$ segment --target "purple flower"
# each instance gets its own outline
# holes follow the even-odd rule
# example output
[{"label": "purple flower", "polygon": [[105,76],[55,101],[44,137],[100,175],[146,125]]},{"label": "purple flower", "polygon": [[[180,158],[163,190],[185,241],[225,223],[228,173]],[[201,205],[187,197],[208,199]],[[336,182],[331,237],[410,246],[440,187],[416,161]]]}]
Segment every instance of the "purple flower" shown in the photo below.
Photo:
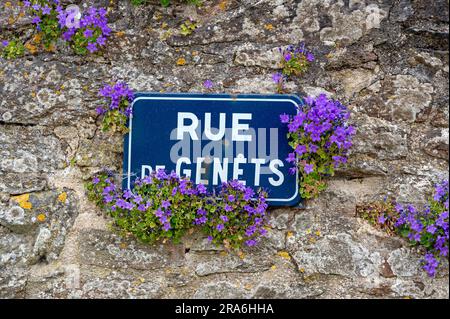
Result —
[{"label": "purple flower", "polygon": [[254,240],[252,239],[245,241],[245,244],[250,247],[253,246],[254,246],[258,243]]},{"label": "purple flower", "polygon": [[170,201],[168,200],[164,200],[163,199],[162,204],[161,206],[166,209],[171,206]]},{"label": "purple flower", "polygon": [[106,41],[106,38],[102,36],[99,36],[96,41],[97,44],[101,46],[105,45]]},{"label": "purple flower", "polygon": [[95,185],[99,183],[100,181],[100,179],[96,176],[95,176],[92,181],[93,184]]},{"label": "purple flower", "polygon": [[170,223],[166,222],[165,224],[164,222],[163,229],[165,231],[167,231],[171,229]]},{"label": "purple flower", "polygon": [[431,225],[427,226],[426,230],[428,233],[433,234],[435,233],[437,229],[435,225]]},{"label": "purple flower", "polygon": [[307,152],[307,149],[305,145],[297,145],[296,149],[295,147],[295,152],[298,156],[302,156],[303,154]]},{"label": "purple flower", "polygon": [[164,212],[160,209],[162,208],[158,208],[155,212],[155,216],[161,218],[164,214]]},{"label": "purple flower", "polygon": [[90,29],[86,29],[83,34],[85,38],[89,38],[93,36],[93,31]]},{"label": "purple flower", "polygon": [[229,220],[227,216],[225,215],[221,215],[220,218],[223,222],[228,222]]},{"label": "purple flower", "polygon": [[2,40],[2,45],[5,47],[9,45],[9,41],[5,40],[3,42]]},{"label": "purple flower", "polygon": [[87,47],[86,47],[90,53],[92,53],[98,50],[97,49],[97,48],[95,43],[89,42],[91,43],[88,43]]},{"label": "purple flower", "polygon": [[289,153],[288,155],[288,159],[287,157],[286,160],[288,163],[292,163],[296,162],[296,157],[295,153]]},{"label": "purple flower", "polygon": [[319,147],[317,145],[313,144],[309,144],[309,152],[311,153],[315,153],[317,152]]},{"label": "purple flower", "polygon": [[424,269],[428,274],[428,275],[432,277],[435,276],[436,270],[439,264],[438,260],[435,258],[433,254],[429,253],[427,253],[424,258],[425,266],[424,264]]},{"label": "purple flower", "polygon": [[127,191],[126,189],[123,195],[124,198],[127,199],[131,198],[133,195],[131,191],[132,190],[127,189]]},{"label": "purple flower", "polygon": [[235,196],[233,195],[229,195],[228,197],[228,201],[233,202],[235,201]]},{"label": "purple flower", "polygon": [[35,16],[32,21],[33,24],[38,24],[42,21],[41,20],[39,16]]},{"label": "purple flower", "polygon": [[45,15],[50,15],[51,13],[51,9],[47,4],[46,6],[42,8],[42,14]]},{"label": "purple flower", "polygon": [[104,202],[107,203],[112,202],[113,198],[113,196],[109,194],[108,194],[104,196]]},{"label": "purple flower", "polygon": [[106,110],[105,110],[101,107],[100,106],[96,108],[96,112],[98,115],[102,115],[102,114],[106,113]]},{"label": "purple flower", "polygon": [[220,224],[216,226],[216,228],[219,232],[223,230],[224,229],[224,225],[222,224]]},{"label": "purple flower", "polygon": [[315,59],[314,55],[311,53],[307,53],[306,58],[308,62],[313,62]]},{"label": "purple flower", "polygon": [[285,114],[280,115],[280,119],[281,123],[289,123],[290,118],[289,115],[288,115],[284,113]]},{"label": "purple flower", "polygon": [[282,78],[282,74],[279,72],[275,73],[272,76],[272,80],[277,84],[279,84],[281,82]]},{"label": "purple flower", "polygon": [[202,184],[198,184],[196,188],[198,192],[198,193],[203,195],[207,194],[207,188]]},{"label": "purple flower", "polygon": [[290,61],[292,57],[291,53],[289,52],[288,52],[284,54],[284,58],[286,62]]},{"label": "purple flower", "polygon": [[213,88],[213,83],[212,81],[208,79],[209,80],[205,80],[203,84],[203,85],[206,89],[210,89]]},{"label": "purple flower", "polygon": [[212,241],[213,239],[213,237],[211,236],[209,236],[207,237],[208,241]]},{"label": "purple flower", "polygon": [[225,203],[224,210],[227,212],[231,212],[233,209],[230,205],[226,204]]},{"label": "purple flower", "polygon": [[378,217],[378,223],[383,224],[385,223],[387,219],[386,219],[384,215],[382,215]]},{"label": "purple flower", "polygon": [[304,169],[305,173],[308,174],[312,173],[314,169],[314,165],[312,164],[305,164]]}]

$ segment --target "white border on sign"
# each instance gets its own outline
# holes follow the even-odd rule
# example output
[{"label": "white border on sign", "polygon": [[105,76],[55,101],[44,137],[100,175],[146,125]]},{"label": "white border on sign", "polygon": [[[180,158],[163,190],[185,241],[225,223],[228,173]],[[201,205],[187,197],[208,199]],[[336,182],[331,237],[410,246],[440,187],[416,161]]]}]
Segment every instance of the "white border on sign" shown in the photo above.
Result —
[{"label": "white border on sign", "polygon": [[[194,97],[139,97],[134,100],[130,108],[133,109],[135,103],[140,100],[204,100],[227,101],[233,101],[256,102],[262,101],[269,102],[289,102],[293,104],[297,107],[297,113],[298,111],[298,105],[294,100],[290,99],[266,99],[244,98],[232,98]],[[133,115],[131,115],[129,121],[129,128],[128,151],[128,165],[127,184],[127,188],[130,189],[131,183],[131,156],[132,134],[132,125]],[[296,178],[296,185],[295,194],[291,197],[287,199],[266,198],[267,201],[271,201],[288,202],[294,200],[298,193],[298,188],[299,180],[298,171],[297,169]]]}]

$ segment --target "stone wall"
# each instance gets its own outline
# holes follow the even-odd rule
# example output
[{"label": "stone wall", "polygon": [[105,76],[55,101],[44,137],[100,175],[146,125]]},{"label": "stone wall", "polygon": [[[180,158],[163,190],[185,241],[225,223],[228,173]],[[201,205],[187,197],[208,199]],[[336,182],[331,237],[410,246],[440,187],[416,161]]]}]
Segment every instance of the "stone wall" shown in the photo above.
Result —
[{"label": "stone wall", "polygon": [[[0,298],[101,298],[108,297],[131,298],[213,297],[256,298],[449,298],[448,266],[444,266],[435,278],[429,278],[420,266],[421,255],[401,239],[387,236],[355,216],[355,205],[394,196],[403,202],[423,203],[440,177],[447,176],[449,148],[448,116],[449,112],[448,1],[402,0],[242,0],[206,1],[206,5],[198,9],[184,5],[164,9],[154,0],[145,6],[133,7],[128,0],[72,1],[73,3],[109,6],[109,21],[114,34],[103,55],[76,56],[61,44],[57,53],[42,52],[14,60],[0,60]],[[330,180],[329,187],[318,199],[306,202],[306,209],[280,208],[271,210],[273,228],[264,244],[239,256],[212,247],[199,234],[193,233],[179,245],[163,244],[148,246],[115,235],[108,226],[110,222],[86,197],[82,183],[103,167],[121,172],[122,135],[101,133],[95,107],[100,103],[97,93],[102,84],[113,79],[125,80],[137,91],[200,92],[205,79],[215,82],[214,91],[230,93],[273,93],[276,89],[270,78],[276,67],[278,47],[305,41],[318,58],[305,76],[290,82],[287,87],[290,92],[313,94],[325,92],[350,106],[357,134],[349,165]],[[30,37],[30,20],[24,19],[9,25],[10,9],[5,9],[5,0],[1,0],[0,19],[0,38]],[[196,18],[200,27],[188,37],[177,35],[180,24],[188,17]],[[185,57],[186,65],[175,64],[180,57]]]}]

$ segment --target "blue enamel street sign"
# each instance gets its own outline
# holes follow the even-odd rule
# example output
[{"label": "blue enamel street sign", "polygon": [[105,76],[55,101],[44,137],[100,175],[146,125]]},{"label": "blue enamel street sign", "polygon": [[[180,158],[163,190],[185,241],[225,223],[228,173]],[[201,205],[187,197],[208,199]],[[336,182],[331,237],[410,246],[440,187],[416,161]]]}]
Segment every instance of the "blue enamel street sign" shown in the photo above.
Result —
[{"label": "blue enamel street sign", "polygon": [[201,183],[207,186],[210,190],[219,186],[225,181],[236,179],[255,189],[262,187],[268,191],[268,201],[272,206],[297,205],[300,200],[298,185],[299,176],[289,174],[290,164],[284,162],[291,150],[286,138],[287,126],[280,124],[279,115],[283,113],[293,115],[297,113],[297,107],[303,103],[296,95],[238,95],[137,93],[132,105],[133,114],[129,121],[129,132],[124,139],[124,176],[123,187],[132,189],[134,178],[148,175],[152,171],[162,168],[168,171],[174,170],[179,176],[187,176],[197,184]]}]

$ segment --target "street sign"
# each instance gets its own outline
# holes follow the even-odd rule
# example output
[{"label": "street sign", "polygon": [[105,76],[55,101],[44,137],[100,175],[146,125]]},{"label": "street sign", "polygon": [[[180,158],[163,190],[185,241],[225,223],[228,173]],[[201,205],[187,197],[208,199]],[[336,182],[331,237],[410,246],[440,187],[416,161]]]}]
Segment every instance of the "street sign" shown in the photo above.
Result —
[{"label": "street sign", "polygon": [[303,103],[296,95],[246,95],[137,93],[132,105],[133,114],[129,121],[129,133],[124,136],[124,173],[123,188],[132,189],[134,178],[148,175],[152,171],[162,168],[169,172],[175,170],[179,176],[187,176],[197,184],[202,183],[211,190],[220,186],[222,182],[236,179],[255,189],[262,187],[268,191],[268,203],[272,206],[293,206],[299,203],[300,199],[298,184],[299,176],[289,174],[290,165],[284,161],[292,151],[286,138],[287,126],[280,123],[279,115],[285,113],[291,115],[297,114],[297,107]]}]

